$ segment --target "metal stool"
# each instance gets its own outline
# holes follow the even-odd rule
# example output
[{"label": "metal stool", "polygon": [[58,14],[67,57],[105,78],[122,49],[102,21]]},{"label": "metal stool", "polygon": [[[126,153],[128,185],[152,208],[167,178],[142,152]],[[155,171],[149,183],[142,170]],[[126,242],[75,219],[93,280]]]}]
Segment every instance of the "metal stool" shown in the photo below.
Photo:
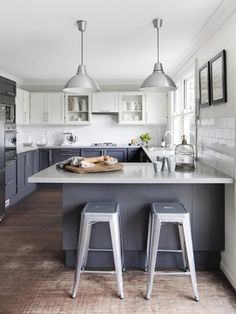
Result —
[{"label": "metal stool", "polygon": [[[80,232],[79,235],[78,247],[76,263],[76,267],[74,285],[72,294],[72,298],[76,297],[79,285],[80,277],[81,272],[97,272],[95,271],[85,271],[87,261],[92,225],[96,223],[101,222],[109,223],[110,231],[111,232],[112,250],[96,249],[96,251],[113,251],[115,270],[117,281],[119,296],[122,300],[124,296],[123,290],[122,269],[124,270],[124,261],[123,244],[121,232],[121,228],[119,208],[119,204],[112,202],[91,202],[86,204],[81,214]],[[112,272],[101,271],[98,273],[114,273],[114,271]]]},{"label": "metal stool", "polygon": [[[196,301],[199,301],[198,289],[197,288],[196,275],[192,242],[190,222],[189,214],[181,203],[153,203],[151,209],[149,220],[147,247],[145,268],[148,272],[148,279],[147,286],[146,299],[150,299],[151,294],[153,285],[154,276],[155,274],[174,275],[190,275],[192,284],[193,293]],[[183,262],[186,272],[155,272],[156,259],[158,251],[165,252],[181,252],[183,257]],[[180,238],[181,250],[158,250],[159,240],[161,228],[162,223],[173,223],[178,224],[179,234]]]}]

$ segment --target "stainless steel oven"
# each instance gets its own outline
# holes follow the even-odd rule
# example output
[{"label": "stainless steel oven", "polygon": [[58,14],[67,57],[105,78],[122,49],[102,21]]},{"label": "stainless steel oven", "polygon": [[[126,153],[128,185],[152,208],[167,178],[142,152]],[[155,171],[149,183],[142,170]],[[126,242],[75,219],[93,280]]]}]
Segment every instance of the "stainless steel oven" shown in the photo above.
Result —
[{"label": "stainless steel oven", "polygon": [[5,123],[15,123],[15,105],[7,104],[9,105],[5,105]]},{"label": "stainless steel oven", "polygon": [[6,124],[5,127],[5,162],[7,162],[16,159],[17,154],[16,153],[16,140],[17,142],[16,128],[15,124]]}]

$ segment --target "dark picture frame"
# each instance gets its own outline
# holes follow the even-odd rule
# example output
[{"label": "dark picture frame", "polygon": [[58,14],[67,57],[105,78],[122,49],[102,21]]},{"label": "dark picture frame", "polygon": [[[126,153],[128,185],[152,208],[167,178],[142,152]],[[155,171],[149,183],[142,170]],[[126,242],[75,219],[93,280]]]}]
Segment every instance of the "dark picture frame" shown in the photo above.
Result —
[{"label": "dark picture frame", "polygon": [[211,88],[210,95],[212,105],[227,102],[227,92],[226,71],[226,52],[224,49],[209,61],[210,67],[210,84]]},{"label": "dark picture frame", "polygon": [[210,78],[209,61],[199,68],[199,103],[200,107],[207,106],[211,105],[210,90]]}]

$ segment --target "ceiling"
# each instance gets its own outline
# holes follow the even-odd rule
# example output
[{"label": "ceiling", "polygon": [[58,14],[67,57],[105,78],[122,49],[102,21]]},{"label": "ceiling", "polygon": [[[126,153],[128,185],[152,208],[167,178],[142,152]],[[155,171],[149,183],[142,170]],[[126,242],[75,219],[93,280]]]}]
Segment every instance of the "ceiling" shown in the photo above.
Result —
[{"label": "ceiling", "polygon": [[85,62],[89,75],[95,78],[98,82],[121,81],[141,81],[152,72],[156,54],[156,34],[152,25],[152,19],[158,17],[164,18],[160,36],[161,44],[161,59],[164,69],[168,73],[176,66],[176,62],[198,34],[204,25],[220,4],[222,0],[98,0],[14,0],[6,0],[1,3],[0,18],[0,70],[15,76],[27,82],[40,81],[65,81],[75,73],[80,60],[80,36],[75,21],[82,18],[88,21],[85,37]]}]

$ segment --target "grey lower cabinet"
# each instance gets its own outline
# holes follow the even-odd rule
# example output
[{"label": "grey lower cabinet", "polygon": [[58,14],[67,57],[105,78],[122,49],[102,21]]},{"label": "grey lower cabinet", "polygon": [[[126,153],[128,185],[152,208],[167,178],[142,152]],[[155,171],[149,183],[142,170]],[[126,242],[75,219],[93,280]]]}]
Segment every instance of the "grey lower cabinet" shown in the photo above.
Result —
[{"label": "grey lower cabinet", "polygon": [[15,159],[6,163],[5,172],[5,200],[9,201],[8,202],[8,206],[7,207],[11,205],[13,198],[16,196],[17,192],[17,163],[16,159]]},{"label": "grey lower cabinet", "polygon": [[127,149],[125,148],[102,148],[104,149],[98,148],[82,148],[81,151],[81,156],[84,157],[93,157],[97,156],[108,155],[112,157],[116,158],[120,161],[118,162],[126,162],[127,160]]},{"label": "grey lower cabinet", "polygon": [[97,148],[82,148],[81,151],[81,156],[84,157],[93,157],[102,156],[103,154],[103,149]]},{"label": "grey lower cabinet", "polygon": [[39,152],[39,169],[40,171],[47,168],[53,164],[52,149],[40,149]]},{"label": "grey lower cabinet", "polygon": [[52,153],[52,160],[53,164],[58,163],[56,162],[61,162],[72,157],[79,156],[80,156],[81,152],[81,150],[79,149],[75,149],[71,148],[73,149],[54,149]]},{"label": "grey lower cabinet", "polygon": [[28,177],[39,171],[39,154],[38,150],[34,151],[31,151],[19,154],[17,157],[17,199],[19,200],[32,192],[36,189],[36,184],[28,183]]},{"label": "grey lower cabinet", "polygon": [[127,161],[130,162],[140,162],[141,158],[141,154],[142,148],[138,147],[136,148],[128,148],[127,153]]}]

